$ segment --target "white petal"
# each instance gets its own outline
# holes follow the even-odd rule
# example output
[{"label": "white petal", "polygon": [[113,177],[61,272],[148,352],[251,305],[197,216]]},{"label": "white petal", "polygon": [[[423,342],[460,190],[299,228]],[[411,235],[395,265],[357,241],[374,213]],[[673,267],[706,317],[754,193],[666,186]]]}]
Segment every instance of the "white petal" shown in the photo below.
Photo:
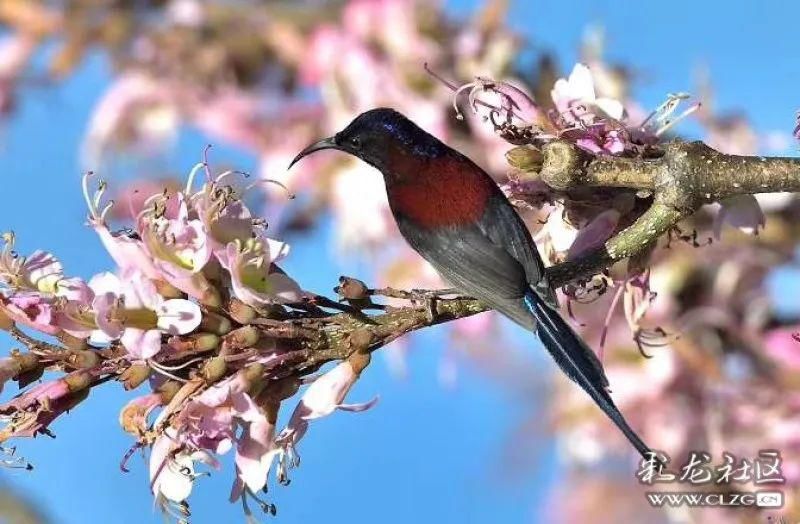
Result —
[{"label": "white petal", "polygon": [[120,339],[123,345],[131,356],[142,359],[147,359],[152,357],[161,350],[161,334],[157,329],[145,330],[134,328],[126,328]]},{"label": "white petal", "polygon": [[561,216],[560,211],[554,211],[550,216],[545,227],[550,237],[551,244],[556,252],[566,252],[574,242],[578,234],[578,230],[566,222]]},{"label": "white petal", "polygon": [[92,344],[104,345],[110,343],[116,339],[109,336],[101,330],[92,330],[89,340]]},{"label": "white petal", "polygon": [[624,115],[624,106],[620,101],[609,98],[600,98],[595,101],[595,105],[608,116],[616,120],[621,120]]},{"label": "white petal", "polygon": [[298,284],[293,279],[281,273],[273,273],[268,276],[269,280],[271,294],[289,302],[297,302],[301,300],[302,291]]},{"label": "white petal", "polygon": [[320,377],[308,387],[301,400],[301,406],[305,408],[302,419],[311,420],[329,415],[338,407],[357,378],[350,362],[343,362]]},{"label": "white petal", "polygon": [[183,453],[179,453],[174,460],[169,461],[163,468],[155,483],[155,487],[156,491],[161,493],[166,499],[176,502],[181,502],[187,499],[191,493],[193,485],[194,472],[193,461],[189,456]]},{"label": "white petal", "polygon": [[594,83],[589,68],[583,64],[579,63],[574,66],[569,78],[567,92],[573,100],[594,101],[595,97]]},{"label": "white petal", "polygon": [[339,404],[337,407],[338,410],[353,412],[360,412],[368,410],[375,406],[379,400],[379,396],[376,395],[374,398],[366,402],[361,403],[343,404]]},{"label": "white petal", "polygon": [[174,440],[176,436],[176,431],[173,427],[168,427],[163,434],[156,439],[151,448],[149,464],[150,482],[155,489],[155,481],[157,477],[166,466],[166,461],[170,453],[174,447]]},{"label": "white petal", "polygon": [[99,273],[93,276],[89,282],[89,286],[97,296],[106,294],[107,293],[117,295],[121,293],[121,283],[117,275],[109,272],[102,272],[104,273]]},{"label": "white petal", "polygon": [[197,304],[191,301],[183,299],[171,299],[163,302],[157,310],[158,316],[157,324],[159,329],[171,335],[185,334],[191,332],[199,326],[202,316],[200,308]]},{"label": "white petal", "polygon": [[27,278],[32,283],[41,291],[51,293],[55,291],[55,286],[58,281],[63,278],[63,269],[61,264],[55,256],[47,252],[36,250],[27,258],[25,265],[25,269],[29,271]]},{"label": "white petal", "polygon": [[265,237],[267,245],[269,256],[271,261],[274,262],[278,261],[288,255],[290,248],[288,244],[280,241]]},{"label": "white petal", "polygon": [[155,310],[163,299],[157,292],[154,284],[139,271],[123,283],[123,291],[125,298],[127,308],[136,308],[145,307],[149,309]]}]

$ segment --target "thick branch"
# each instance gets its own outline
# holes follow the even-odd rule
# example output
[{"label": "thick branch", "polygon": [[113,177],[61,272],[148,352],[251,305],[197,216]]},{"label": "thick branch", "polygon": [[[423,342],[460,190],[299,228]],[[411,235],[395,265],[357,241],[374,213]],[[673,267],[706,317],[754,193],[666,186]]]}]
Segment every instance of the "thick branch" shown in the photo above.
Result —
[{"label": "thick branch", "polygon": [[581,186],[614,187],[653,190],[660,168],[658,163],[636,159],[617,157],[594,157],[584,152],[570,142],[555,141],[544,145],[542,149],[543,161],[540,173],[541,179],[550,186],[558,190],[574,189]]},{"label": "thick branch", "polygon": [[542,150],[543,160],[540,175],[543,181],[554,188],[563,191],[580,187],[616,187],[643,190],[653,193],[653,205],[631,225],[607,241],[603,247],[587,254],[579,259],[548,268],[548,276],[552,285],[559,287],[572,281],[590,276],[616,262],[643,252],[680,221],[696,212],[705,204],[723,200],[733,195],[800,191],[800,158],[725,155],[700,142],[685,142],[677,140],[665,145],[662,156],[651,159],[612,157],[592,157],[570,143],[557,141],[545,145]]}]

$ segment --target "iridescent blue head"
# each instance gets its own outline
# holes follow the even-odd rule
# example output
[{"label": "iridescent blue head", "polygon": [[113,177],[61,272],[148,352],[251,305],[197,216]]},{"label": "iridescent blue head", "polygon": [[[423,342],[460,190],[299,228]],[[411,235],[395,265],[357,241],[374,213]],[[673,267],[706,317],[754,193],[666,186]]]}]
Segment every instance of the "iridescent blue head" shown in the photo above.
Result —
[{"label": "iridescent blue head", "polygon": [[393,165],[409,156],[421,159],[437,158],[447,153],[448,147],[400,113],[390,108],[376,108],[363,113],[354,119],[346,128],[335,135],[312,144],[299,153],[291,163],[290,167],[302,158],[314,152],[325,149],[334,149],[346,152],[355,156],[374,166],[387,175]]}]

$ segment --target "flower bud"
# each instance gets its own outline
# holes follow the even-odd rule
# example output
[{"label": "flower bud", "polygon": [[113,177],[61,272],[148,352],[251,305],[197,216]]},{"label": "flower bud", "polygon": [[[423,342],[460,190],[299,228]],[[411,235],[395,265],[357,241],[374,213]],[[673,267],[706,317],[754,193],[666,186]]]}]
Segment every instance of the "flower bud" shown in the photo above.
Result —
[{"label": "flower bud", "polygon": [[179,299],[186,298],[186,294],[181,291],[175,287],[165,281],[161,280],[153,280],[153,284],[154,284],[159,295],[160,295],[166,299]]},{"label": "flower bud", "polygon": [[540,150],[527,146],[520,146],[509,150],[505,154],[508,164],[523,171],[532,172],[539,172],[543,163],[543,155]]},{"label": "flower bud", "polygon": [[263,364],[259,363],[254,363],[241,370],[240,372],[244,378],[244,380],[247,384],[247,393],[254,398],[258,396],[263,390],[267,382],[264,378],[264,374],[265,368]]},{"label": "flower bud", "polygon": [[161,395],[162,404],[167,405],[177,393],[183,385],[179,382],[174,380],[167,380],[158,387],[156,391]]},{"label": "flower bud", "polygon": [[230,332],[232,325],[229,319],[221,315],[212,312],[204,311],[200,325],[198,329],[201,331],[205,331],[219,335],[224,335]]},{"label": "flower bud", "polygon": [[212,384],[221,379],[225,374],[227,366],[224,357],[217,356],[208,360],[204,365],[201,372],[202,377],[207,383]]},{"label": "flower bud", "polygon": [[242,372],[244,375],[245,380],[249,383],[252,383],[261,380],[262,376],[264,372],[264,365],[260,363],[255,363],[245,367]]},{"label": "flower bud", "polygon": [[91,374],[82,370],[67,374],[63,379],[65,382],[70,393],[73,393],[84,390],[91,384]]},{"label": "flower bud", "polygon": [[200,303],[206,306],[214,308],[218,308],[222,305],[222,301],[219,292],[215,289],[209,286],[205,291],[202,297],[199,299]]},{"label": "flower bud", "polygon": [[211,351],[219,347],[220,341],[220,337],[212,333],[193,333],[193,334],[182,336],[173,336],[168,339],[167,344],[170,348],[176,351],[199,352]]},{"label": "flower bud", "polygon": [[123,383],[124,390],[131,390],[136,388],[144,382],[150,377],[151,371],[150,367],[145,364],[133,364],[121,373],[118,380]]},{"label": "flower bud", "polygon": [[96,352],[89,350],[72,350],[67,357],[67,362],[76,368],[81,369],[86,369],[94,367],[98,364],[100,359]]},{"label": "flower bud", "polygon": [[243,326],[229,333],[224,337],[222,353],[229,354],[247,348],[254,346],[259,341],[259,331],[254,327],[249,325],[247,326]]},{"label": "flower bud", "polygon": [[235,298],[231,298],[228,307],[228,312],[233,319],[240,324],[245,325],[250,323],[257,316],[257,312],[252,307]]}]

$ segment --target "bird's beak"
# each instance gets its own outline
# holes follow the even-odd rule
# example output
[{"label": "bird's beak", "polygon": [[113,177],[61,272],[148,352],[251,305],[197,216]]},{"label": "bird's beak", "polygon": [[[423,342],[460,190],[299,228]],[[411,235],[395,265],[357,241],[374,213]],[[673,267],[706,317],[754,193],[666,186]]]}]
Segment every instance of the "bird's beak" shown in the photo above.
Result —
[{"label": "bird's beak", "polygon": [[297,162],[304,157],[321,150],[328,149],[339,149],[339,146],[336,142],[334,137],[328,137],[311,144],[301,151],[292,161],[289,166],[289,170]]}]

